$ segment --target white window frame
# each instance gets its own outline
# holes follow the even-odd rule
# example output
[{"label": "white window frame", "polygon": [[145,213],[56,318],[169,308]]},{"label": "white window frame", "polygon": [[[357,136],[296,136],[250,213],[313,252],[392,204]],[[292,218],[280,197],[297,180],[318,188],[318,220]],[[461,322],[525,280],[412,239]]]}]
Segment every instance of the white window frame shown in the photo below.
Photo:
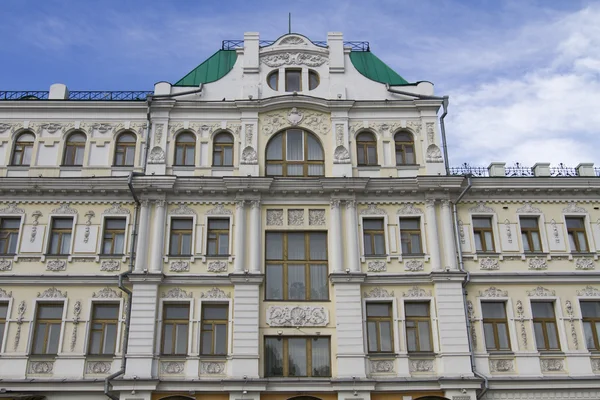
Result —
[{"label": "white window frame", "polygon": [[535,336],[534,319],[532,307],[532,302],[552,302],[553,304],[555,316],[555,322],[557,327],[560,350],[556,350],[565,353],[569,351],[568,343],[564,323],[564,319],[561,306],[560,297],[556,296],[532,296],[528,298],[529,315],[531,316],[529,321],[530,327],[530,332],[532,333],[534,346],[534,351],[540,354],[544,354],[544,351],[540,352],[537,347],[536,337]]},{"label": "white window frame", "polygon": [[[27,347],[26,348],[26,354],[29,356],[39,356],[44,357],[47,355],[34,355],[32,350],[33,342],[37,319],[37,312],[39,303],[63,303],[63,309],[59,339],[57,352],[56,356],[63,354],[62,348],[63,340],[64,340],[65,328],[68,311],[69,302],[67,298],[60,298],[56,299],[50,298],[37,298],[32,300],[32,312],[31,317],[28,321],[30,324]],[[50,358],[56,355],[48,355]]]},{"label": "white window frame", "polygon": [[[510,344],[510,352],[518,352],[519,350],[518,338],[515,324],[515,320],[512,301],[510,297],[478,297],[477,301],[479,309],[478,317],[473,320],[480,322],[478,332],[481,336],[483,344],[483,352],[477,352],[483,354],[490,354],[487,348],[483,323],[483,318],[484,320],[482,303],[504,303]],[[504,352],[501,350],[491,351],[494,353],[499,353]]]},{"label": "white window frame", "polygon": [[[588,213],[577,213],[569,212],[562,215],[564,230],[564,236],[567,250],[570,254],[569,259],[572,259],[572,255],[575,254],[575,255],[589,253],[596,253],[596,248],[595,246],[593,232],[590,221],[590,217]],[[577,253],[571,248],[566,220],[566,219],[570,217],[579,218],[583,218],[588,248],[588,252]]]},{"label": "white window frame", "polygon": [[7,303],[7,312],[5,320],[4,336],[0,338],[0,354],[4,354],[6,351],[6,347],[8,339],[7,333],[11,322],[13,322],[11,316],[12,308],[14,301],[13,296],[8,298],[4,298],[0,299],[0,303]]},{"label": "white window frame", "polygon": [[[233,354],[233,303],[231,298],[200,298],[198,301],[198,309],[197,322],[198,328],[196,337],[197,341],[197,351],[193,354],[200,357],[211,358],[219,357],[228,358]],[[208,303],[217,304],[228,304],[227,340],[227,355],[201,355],[201,336],[202,312],[203,306]]]},{"label": "white window frame", "polygon": [[[423,257],[427,260],[429,259],[428,254],[428,250],[426,242],[425,224],[423,212],[418,214],[397,214],[398,224],[398,235],[397,233],[398,240],[398,245],[399,261],[402,261],[402,256],[409,257],[414,257],[418,258]],[[408,254],[404,255],[402,251],[401,233],[402,233],[400,222],[402,218],[419,218],[419,223],[421,238],[421,244],[423,256],[418,255]]]},{"label": "white window frame", "polygon": [[[18,237],[17,238],[16,251],[14,255],[13,256],[15,261],[17,261],[20,254],[20,248],[23,235],[23,229],[25,222],[26,214],[17,214],[1,213],[0,216],[0,223],[2,219],[11,218],[20,218]],[[3,256],[1,257],[5,257],[7,256]]]},{"label": "white window frame", "polygon": [[57,256],[49,253],[50,240],[52,234],[53,220],[56,218],[72,218],[73,220],[71,231],[71,240],[69,249],[69,253],[67,257],[68,262],[71,262],[73,256],[73,252],[75,239],[75,229],[77,225],[78,214],[53,214],[48,215],[48,222],[46,230],[47,234],[45,238],[43,247],[44,251],[41,261],[45,261],[46,256],[55,257]]},{"label": "white window frame", "polygon": [[208,242],[208,223],[209,219],[229,219],[229,249],[228,262],[232,262],[233,258],[233,247],[232,249],[233,241],[233,215],[206,215],[204,221],[204,229],[206,230],[206,234],[201,233],[203,237],[202,248],[202,258],[204,262],[208,258],[212,259],[223,258],[223,259],[227,256],[223,256],[207,255]]},{"label": "white window frame", "polygon": [[104,235],[104,230],[106,219],[125,219],[124,242],[124,251],[122,257],[122,261],[126,261],[129,254],[128,250],[130,237],[129,232],[130,214],[103,214],[101,219],[100,232],[98,233],[99,239],[99,243],[97,243],[96,254],[97,252],[98,257],[111,257],[111,255],[102,254]]},{"label": "white window frame", "polygon": [[408,345],[407,340],[406,327],[405,304],[408,303],[429,302],[430,310],[430,324],[433,353],[438,354],[440,350],[438,332],[438,319],[433,296],[425,296],[421,297],[401,298],[401,310],[399,314],[403,333],[404,333],[402,340],[403,348],[402,354],[405,355],[412,356],[410,355],[418,356],[421,352],[409,353],[408,350]]},{"label": "white window frame", "polygon": [[[544,215],[543,213],[517,213],[517,233],[519,237],[520,248],[520,252],[523,260],[527,256],[531,256],[540,255],[545,256],[550,253],[549,246],[547,241],[546,230],[546,225]],[[541,253],[530,252],[526,253],[524,250],[524,245],[522,239],[522,234],[520,220],[521,222],[521,217],[525,218],[530,217],[534,217],[538,219],[538,228],[540,235],[540,240],[542,249]]]},{"label": "white window frame", "polygon": [[[165,262],[169,262],[169,258],[189,258],[192,263],[195,259],[196,249],[196,232],[198,228],[197,225],[197,216],[193,214],[171,214],[167,216],[166,237],[166,241],[165,256],[163,257]],[[173,219],[191,219],[192,221],[191,253],[189,257],[181,255],[172,255],[169,253],[170,249],[171,229]],[[231,231],[231,220],[230,222],[230,233]]]},{"label": "white window frame", "polygon": [[583,317],[581,307],[581,302],[589,301],[593,301],[600,302],[600,296],[576,296],[576,304],[573,308],[574,313],[573,318],[574,320],[578,321],[577,325],[582,338],[583,338],[583,350],[592,353],[588,349],[585,340],[585,333],[583,323]]},{"label": "white window frame", "polygon": [[121,355],[123,351],[119,351],[121,347],[122,326],[125,321],[123,314],[124,303],[125,299],[121,298],[94,298],[88,300],[88,318],[85,322],[85,338],[84,353],[86,357],[104,357],[106,356],[88,354],[91,341],[90,334],[93,317],[93,308],[95,304],[106,303],[119,304],[117,322],[117,328],[114,357]]},{"label": "white window frame", "polygon": [[[157,319],[157,339],[155,349],[156,354],[163,358],[182,358],[192,355],[192,346],[194,322],[194,300],[191,298],[164,298],[159,300],[159,307]],[[166,355],[162,354],[162,335],[163,313],[164,305],[165,303],[169,304],[180,304],[189,303],[189,309],[188,336],[187,353],[185,356],[181,355]]]},{"label": "white window frame", "polygon": [[[364,336],[363,338],[365,354],[370,357],[377,357],[379,356],[384,357],[388,355],[394,355],[403,354],[403,350],[400,344],[400,338],[399,334],[400,326],[400,321],[398,307],[398,299],[395,297],[378,297],[376,298],[364,298],[362,303],[362,313],[363,317],[362,321]],[[367,315],[367,303],[392,303],[392,320],[393,338],[392,336],[394,350],[393,352],[385,353],[369,353],[368,342]]]},{"label": "white window frame", "polygon": [[[500,238],[500,234],[498,228],[498,219],[496,213],[482,212],[470,212],[469,215],[471,226],[469,237],[473,245],[472,249],[472,253],[479,255],[484,256],[488,254],[494,255],[495,254],[500,254],[502,250]],[[494,252],[478,252],[476,248],[476,243],[474,237],[474,227],[473,218],[476,217],[491,217],[491,221],[493,237],[494,247]],[[520,235],[520,221],[519,223],[519,237]],[[539,218],[538,223],[539,225]]]},{"label": "white window frame", "polygon": [[[388,227],[388,216],[383,214],[379,215],[359,215],[360,230],[360,234],[361,258],[361,262],[365,262],[367,258],[369,259],[386,258],[388,262],[391,259],[390,252],[389,236]],[[385,248],[386,252],[384,255],[378,256],[365,256],[364,235],[364,225],[363,221],[366,219],[383,219],[383,224]]]}]

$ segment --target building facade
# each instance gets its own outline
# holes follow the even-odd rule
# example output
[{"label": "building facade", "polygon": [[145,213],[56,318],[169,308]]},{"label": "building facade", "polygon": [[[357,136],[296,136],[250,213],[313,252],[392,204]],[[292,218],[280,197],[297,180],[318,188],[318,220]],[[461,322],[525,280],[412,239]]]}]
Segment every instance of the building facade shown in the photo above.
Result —
[{"label": "building facade", "polygon": [[340,33],[329,33],[326,42],[313,42],[299,34],[287,34],[274,41],[261,41],[257,33],[247,33],[242,41],[226,41],[216,53],[176,83],[158,82],[152,92],[72,92],[59,83],[46,92],[0,92],[0,398],[160,400],[164,399],[281,400],[293,398],[330,400],[447,399],[600,399],[600,277],[595,268],[600,248],[600,181],[591,163],[572,169],[539,164],[530,169],[492,163],[488,169],[446,168],[443,123],[448,98],[435,96],[431,82],[409,83],[372,54],[366,42],[345,42]]}]

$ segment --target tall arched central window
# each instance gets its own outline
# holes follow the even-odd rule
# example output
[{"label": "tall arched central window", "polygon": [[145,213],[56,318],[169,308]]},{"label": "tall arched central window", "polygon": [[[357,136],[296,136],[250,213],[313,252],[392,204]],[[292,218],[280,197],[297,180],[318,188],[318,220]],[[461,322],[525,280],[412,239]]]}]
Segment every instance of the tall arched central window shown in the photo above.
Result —
[{"label": "tall arched central window", "polygon": [[175,166],[191,166],[195,165],[195,150],[196,138],[192,133],[188,132],[184,132],[177,135],[176,141],[175,152]]},{"label": "tall arched central window", "polygon": [[301,177],[324,176],[324,153],[320,143],[315,136],[308,132],[298,129],[289,129],[275,135],[268,143],[266,153],[266,176],[296,176]]},{"label": "tall arched central window", "polygon": [[63,165],[68,166],[83,166],[83,161],[86,142],[86,136],[80,132],[76,132],[71,134],[67,139],[63,161]]},{"label": "tall arched central window", "polygon": [[15,143],[12,160],[12,165],[29,166],[31,162],[31,158],[35,137],[31,132],[26,132],[19,135]]}]

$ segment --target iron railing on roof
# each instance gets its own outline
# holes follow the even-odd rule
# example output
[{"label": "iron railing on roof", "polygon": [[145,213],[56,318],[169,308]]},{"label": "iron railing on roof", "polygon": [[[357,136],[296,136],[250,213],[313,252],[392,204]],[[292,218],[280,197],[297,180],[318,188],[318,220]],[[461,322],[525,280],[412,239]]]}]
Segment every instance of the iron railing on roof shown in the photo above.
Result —
[{"label": "iron railing on roof", "polygon": [[509,177],[530,177],[534,176],[533,168],[524,166],[520,163],[516,162],[513,166],[507,167],[505,169],[505,175]]},{"label": "iron railing on roof", "polygon": [[[464,163],[457,167],[450,167],[449,169],[450,175],[469,175],[477,177],[488,177],[490,176],[488,168],[476,166],[473,166],[467,163]],[[518,162],[511,166],[504,167],[504,176],[509,177],[532,177],[536,176],[532,167],[527,167]],[[580,177],[578,168],[568,167],[563,163],[559,163],[556,167],[549,167],[550,177]],[[594,167],[595,176],[600,177],[600,167]]]},{"label": "iron railing on roof", "polygon": [[[71,91],[69,93],[68,100],[85,101],[145,101],[148,95],[152,95],[154,91]],[[49,96],[49,91],[0,91],[0,100],[48,100]]]},{"label": "iron railing on roof", "polygon": [[600,176],[600,167],[594,167],[594,171],[596,176]]},{"label": "iron railing on roof", "polygon": [[[368,41],[343,41],[345,47],[350,47],[352,51],[370,51],[370,45]],[[244,40],[222,40],[222,50],[232,50],[243,47],[244,43]],[[269,46],[277,42],[273,40],[259,40],[259,47],[264,47]],[[312,43],[320,47],[327,47],[327,41],[313,41]]]},{"label": "iron railing on roof", "polygon": [[488,177],[489,173],[488,169],[484,167],[480,167],[472,166],[467,163],[463,163],[463,164],[457,167],[449,167],[450,175],[470,175],[478,177]]},{"label": "iron railing on roof", "polygon": [[550,176],[561,177],[578,176],[577,168],[569,167],[562,163],[559,163],[557,167],[551,167],[550,170]]}]

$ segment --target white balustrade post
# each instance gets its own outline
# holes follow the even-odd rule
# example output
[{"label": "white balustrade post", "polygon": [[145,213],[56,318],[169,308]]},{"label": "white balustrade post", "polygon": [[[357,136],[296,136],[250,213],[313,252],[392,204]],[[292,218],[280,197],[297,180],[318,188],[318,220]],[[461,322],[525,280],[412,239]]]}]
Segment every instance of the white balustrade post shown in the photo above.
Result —
[{"label": "white balustrade post", "polygon": [[358,227],[356,211],[356,201],[350,200],[346,202],[346,216],[345,220],[346,224],[345,230],[346,236],[346,262],[351,272],[360,272],[358,235]]},{"label": "white balustrade post", "polygon": [[458,268],[456,251],[455,248],[455,243],[454,232],[452,222],[452,215],[450,207],[450,201],[444,200],[442,203],[442,225],[444,241],[445,265],[452,270],[456,270]]},{"label": "white balustrade post", "polygon": [[166,211],[166,200],[157,200],[155,203],[155,211],[153,228],[154,234],[152,242],[152,247],[151,272],[158,273],[162,271],[163,260],[164,238],[165,227],[166,223],[165,219]]},{"label": "white balustrade post", "polygon": [[334,272],[343,272],[342,239],[340,200],[334,199],[331,202],[331,208],[329,236],[329,242],[331,265]]},{"label": "white balustrade post", "polygon": [[240,200],[236,202],[235,224],[234,235],[235,235],[233,239],[235,244],[234,249],[235,249],[234,272],[239,273],[243,272],[246,269],[244,264],[245,258],[245,241],[246,231],[245,227],[246,225],[245,200]]},{"label": "white balustrade post", "polygon": [[136,252],[135,273],[142,273],[144,269],[148,270],[147,260],[148,258],[147,254],[148,248],[148,232],[149,206],[149,200],[141,200],[141,206],[139,220],[139,229],[137,235]]},{"label": "white balustrade post", "polygon": [[250,238],[250,271],[259,273],[261,269],[261,251],[262,247],[261,242],[262,235],[261,212],[260,200],[253,200],[251,203],[250,228],[251,235]]},{"label": "white balustrade post", "polygon": [[426,231],[428,242],[427,248],[429,252],[430,258],[430,262],[433,270],[437,270],[441,269],[440,248],[439,246],[437,222],[435,206],[435,200],[426,200]]}]

